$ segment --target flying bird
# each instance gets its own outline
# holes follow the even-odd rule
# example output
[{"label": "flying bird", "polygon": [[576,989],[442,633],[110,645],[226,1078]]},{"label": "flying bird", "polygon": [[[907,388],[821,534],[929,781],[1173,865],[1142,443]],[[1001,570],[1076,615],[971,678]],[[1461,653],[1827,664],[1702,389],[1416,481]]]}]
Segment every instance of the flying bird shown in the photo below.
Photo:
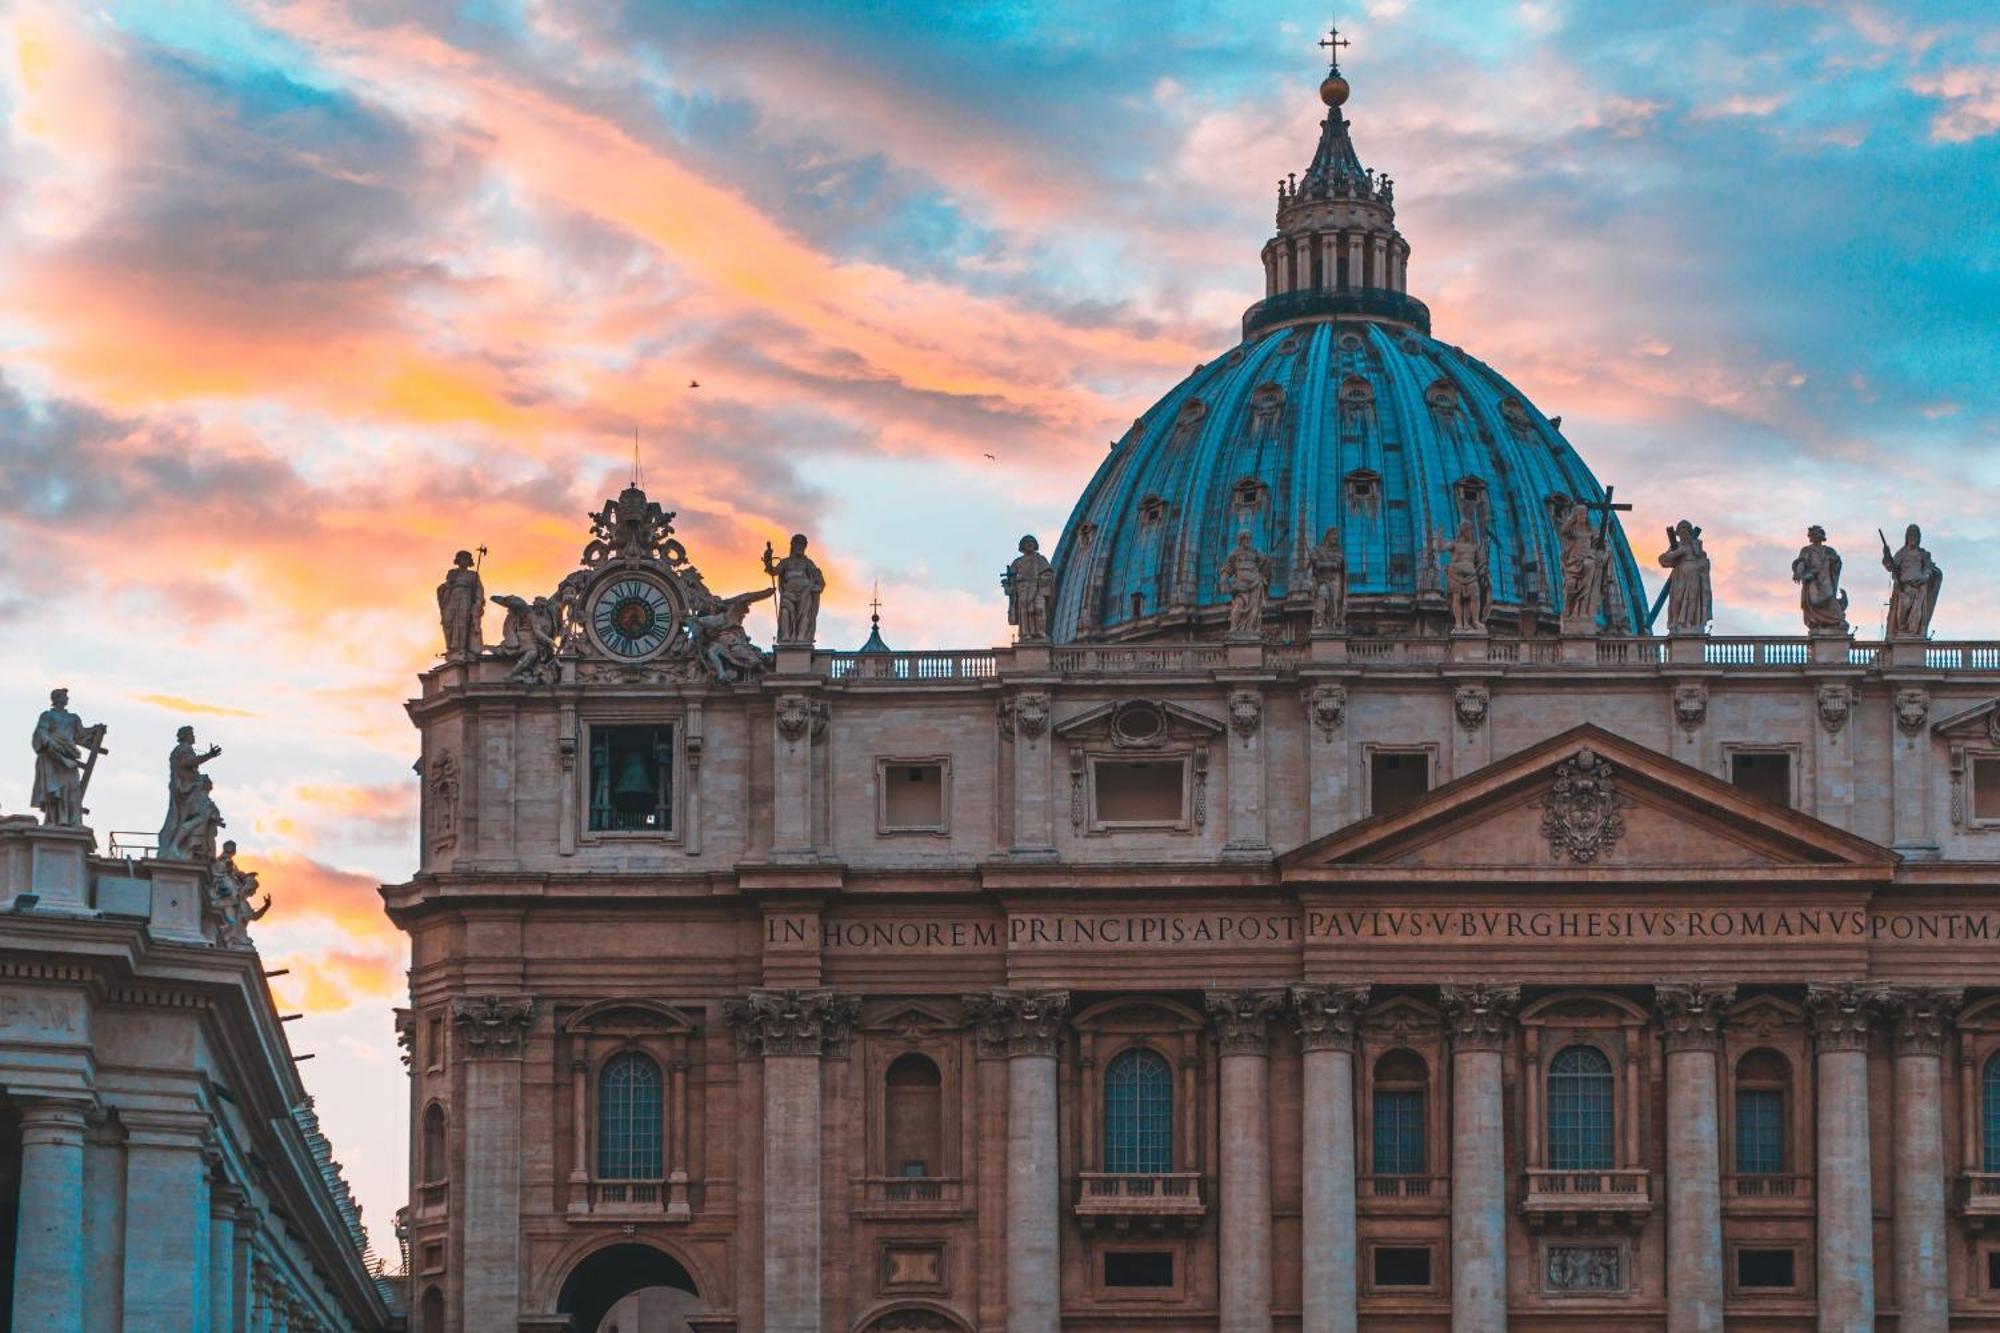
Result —
[{"label": "flying bird", "polygon": [[986,453],[982,456],[990,461],[997,461],[994,454]]},{"label": "flying bird", "polygon": [[699,380],[691,379],[688,386],[691,389],[697,389],[701,387]]}]

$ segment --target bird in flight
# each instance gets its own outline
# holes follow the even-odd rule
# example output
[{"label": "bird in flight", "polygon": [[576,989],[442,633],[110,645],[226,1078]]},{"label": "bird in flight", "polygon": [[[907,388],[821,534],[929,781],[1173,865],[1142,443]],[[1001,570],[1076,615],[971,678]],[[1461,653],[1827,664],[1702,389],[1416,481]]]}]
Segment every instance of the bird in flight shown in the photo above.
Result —
[{"label": "bird in flight", "polygon": [[691,379],[688,386],[691,389],[697,389],[701,387],[699,380]]},{"label": "bird in flight", "polygon": [[994,454],[986,453],[982,456],[990,461],[997,461]]}]

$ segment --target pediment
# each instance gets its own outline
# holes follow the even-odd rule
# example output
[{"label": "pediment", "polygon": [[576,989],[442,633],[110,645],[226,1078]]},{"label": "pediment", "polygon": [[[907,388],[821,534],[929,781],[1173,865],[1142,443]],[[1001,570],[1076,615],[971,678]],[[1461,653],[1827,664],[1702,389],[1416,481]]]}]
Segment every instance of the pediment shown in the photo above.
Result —
[{"label": "pediment", "polygon": [[1932,728],[1935,734],[1957,741],[2000,745],[2000,698],[1995,698],[1937,721]]},{"label": "pediment", "polygon": [[1095,705],[1054,725],[1056,734],[1065,738],[1102,735],[1122,748],[1148,749],[1172,740],[1220,735],[1226,728],[1222,720],[1167,700],[1150,698],[1130,698]]},{"label": "pediment", "polygon": [[1634,742],[1586,723],[1434,790],[1403,812],[1360,821],[1281,857],[1281,875],[1290,882],[1326,881],[1377,874],[1436,879],[1571,879],[1686,878],[1726,870],[1757,877],[1792,878],[1805,871],[1842,878],[1887,879],[1898,858],[1889,850],[1799,812],[1748,795],[1735,786]]},{"label": "pediment", "polygon": [[602,1034],[693,1033],[697,1026],[693,1019],[673,1006],[656,1000],[629,998],[614,998],[592,1002],[564,1016],[561,1021],[561,1029],[566,1032],[588,1032]]},{"label": "pediment", "polygon": [[865,1015],[861,1026],[864,1031],[893,1033],[911,1039],[919,1038],[935,1032],[955,1030],[963,1026],[958,1017],[937,1006],[917,1001],[899,1001],[886,1006],[878,1012]]}]

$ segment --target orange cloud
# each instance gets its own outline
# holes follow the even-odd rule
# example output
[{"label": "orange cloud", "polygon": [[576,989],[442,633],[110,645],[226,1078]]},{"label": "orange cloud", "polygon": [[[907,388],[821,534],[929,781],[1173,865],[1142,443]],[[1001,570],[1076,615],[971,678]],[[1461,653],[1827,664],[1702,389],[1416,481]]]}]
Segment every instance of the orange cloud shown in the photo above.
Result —
[{"label": "orange cloud", "polygon": [[199,715],[223,717],[248,718],[258,716],[254,712],[231,707],[203,703],[172,694],[145,693],[132,696],[139,702],[150,704],[171,712]]}]

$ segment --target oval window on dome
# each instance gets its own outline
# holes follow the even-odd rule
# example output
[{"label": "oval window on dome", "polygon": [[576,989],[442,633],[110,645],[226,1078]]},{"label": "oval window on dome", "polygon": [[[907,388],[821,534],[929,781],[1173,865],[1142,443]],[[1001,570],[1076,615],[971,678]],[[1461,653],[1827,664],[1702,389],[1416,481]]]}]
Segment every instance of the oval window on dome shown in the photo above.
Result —
[{"label": "oval window on dome", "polygon": [[1156,494],[1149,494],[1141,499],[1138,506],[1138,515],[1143,524],[1156,524],[1165,517],[1167,510],[1166,500]]},{"label": "oval window on dome", "polygon": [[1432,382],[1425,391],[1426,402],[1435,411],[1447,415],[1457,412],[1460,402],[1460,396],[1457,387],[1447,379],[1440,377]]},{"label": "oval window on dome", "polygon": [[1363,347],[1363,340],[1358,334],[1348,333],[1342,335],[1338,341],[1340,349],[1347,352],[1358,352]]},{"label": "oval window on dome", "polygon": [[1288,335],[1277,346],[1276,353],[1281,356],[1290,356],[1298,353],[1300,342],[1296,335]]}]

